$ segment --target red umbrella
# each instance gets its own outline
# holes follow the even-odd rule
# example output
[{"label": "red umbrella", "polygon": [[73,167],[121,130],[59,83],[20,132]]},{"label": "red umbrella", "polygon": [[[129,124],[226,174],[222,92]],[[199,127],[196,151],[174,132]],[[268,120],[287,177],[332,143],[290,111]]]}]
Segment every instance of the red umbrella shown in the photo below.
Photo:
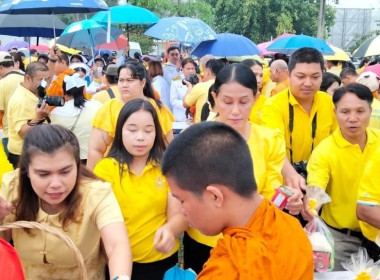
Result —
[{"label": "red umbrella", "polygon": [[370,71],[375,73],[379,78],[380,76],[380,64],[374,64],[376,65],[367,66],[362,72],[362,73]]},{"label": "red umbrella", "polygon": [[105,43],[98,45],[95,47],[96,49],[109,50],[120,50],[124,49],[127,44],[128,41],[126,37],[122,34],[121,34],[116,41],[111,42],[109,43]]},{"label": "red umbrella", "polygon": [[30,49],[35,49],[39,52],[47,52],[47,54],[50,50],[49,46],[47,45],[42,44],[40,45],[32,45],[31,44]]}]

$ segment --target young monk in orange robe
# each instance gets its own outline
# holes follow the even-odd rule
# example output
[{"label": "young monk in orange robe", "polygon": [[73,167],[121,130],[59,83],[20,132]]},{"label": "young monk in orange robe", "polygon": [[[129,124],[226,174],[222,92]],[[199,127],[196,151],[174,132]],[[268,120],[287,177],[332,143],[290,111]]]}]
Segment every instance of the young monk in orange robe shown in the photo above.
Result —
[{"label": "young monk in orange robe", "polygon": [[272,203],[258,195],[253,173],[252,161],[246,142],[242,136],[232,128],[224,124],[216,122],[204,122],[192,126],[176,137],[166,150],[162,164],[162,170],[168,181],[173,196],[180,200],[183,212],[190,226],[195,228],[207,235],[215,235],[223,231],[223,238],[219,240],[217,246],[211,251],[211,255],[197,279],[201,280],[216,279],[235,279],[306,280],[313,279],[313,268],[312,248],[306,234],[296,219],[276,208]]}]

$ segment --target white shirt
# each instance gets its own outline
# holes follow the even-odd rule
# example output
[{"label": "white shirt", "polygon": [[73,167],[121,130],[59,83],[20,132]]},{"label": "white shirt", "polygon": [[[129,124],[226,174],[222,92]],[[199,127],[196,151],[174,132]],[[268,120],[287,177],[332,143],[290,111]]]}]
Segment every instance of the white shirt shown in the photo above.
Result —
[{"label": "white shirt", "polygon": [[152,86],[160,95],[160,100],[171,110],[169,111],[173,111],[170,102],[170,89],[169,85],[161,75],[154,77],[152,81]]},{"label": "white shirt", "polygon": [[74,106],[74,98],[64,103],[66,104],[61,107],[57,107],[51,111],[50,118],[53,124],[59,124],[72,131],[77,136],[80,146],[80,159],[87,159],[89,138],[92,130],[91,123],[93,117],[97,111],[102,105],[101,103],[95,100],[88,100],[86,101],[82,110]]},{"label": "white shirt", "polygon": [[187,86],[182,84],[183,75],[180,80],[172,81],[170,89],[170,102],[173,108],[173,114],[177,122],[181,122],[186,120],[186,118],[185,114],[186,110],[183,106],[183,99],[186,94],[187,90]]}]

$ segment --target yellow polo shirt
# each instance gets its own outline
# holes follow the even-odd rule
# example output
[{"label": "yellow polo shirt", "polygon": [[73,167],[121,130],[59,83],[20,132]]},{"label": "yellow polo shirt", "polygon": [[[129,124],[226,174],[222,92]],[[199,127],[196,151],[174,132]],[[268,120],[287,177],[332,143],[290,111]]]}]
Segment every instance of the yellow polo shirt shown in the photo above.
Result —
[{"label": "yellow polo shirt", "polygon": [[8,148],[9,152],[17,155],[21,155],[22,148],[23,144],[23,138],[20,137],[19,133],[23,125],[27,124],[28,120],[35,119],[37,118],[36,111],[36,107],[38,103],[38,97],[33,93],[20,84],[19,84],[15,91],[12,95],[9,101],[7,113],[9,129],[8,135],[9,137]]},{"label": "yellow polo shirt", "polygon": [[268,98],[265,95],[261,94],[260,94],[254,104],[251,110],[249,121],[256,124],[261,124],[261,112],[264,104]]},{"label": "yellow polo shirt", "polygon": [[[314,141],[314,148],[324,139],[332,133],[337,126],[337,124],[334,112],[334,107],[331,96],[326,93],[319,91],[315,93],[310,115],[303,108],[294,97],[290,90],[288,99],[288,90],[285,90],[268,99],[264,105],[262,111],[262,119],[263,125],[275,129],[279,129],[285,137],[286,144],[287,156],[290,160],[290,155],[289,151],[292,147],[293,153],[293,162],[297,162],[309,159],[311,153],[312,143],[312,122],[315,114],[317,113],[317,122],[316,135]],[[291,148],[290,143],[289,117],[289,103],[293,106],[294,112],[294,117],[292,137],[293,141]]]},{"label": "yellow polo shirt", "polygon": [[[70,223],[64,231],[59,220],[59,214],[49,215],[40,208],[37,213],[36,222],[51,226],[70,238],[82,254],[88,275],[88,279],[104,279],[104,272],[105,262],[100,245],[101,242],[100,231],[103,227],[116,222],[123,222],[123,218],[115,197],[109,184],[98,180],[94,180],[84,179],[78,187],[82,195],[82,199],[79,211],[82,216],[81,222],[77,223]],[[22,229],[12,229],[12,238],[21,261],[25,275],[25,279],[58,279],[62,280],[69,279],[80,279],[78,265],[74,254],[63,241],[52,235],[40,230],[32,230],[34,236],[30,236]],[[18,169],[4,175],[2,188],[0,190],[0,196],[4,198],[8,201],[12,201],[18,197]],[[5,219],[4,223],[16,221],[14,214],[10,214]],[[46,260],[52,265],[48,265],[43,262],[43,252],[45,252]]]},{"label": "yellow polo shirt", "polygon": [[[110,137],[114,138],[118,116],[119,116],[120,112],[124,105],[123,101],[115,98],[108,101],[98,110],[93,119],[90,125],[101,130],[108,132]],[[159,107],[153,99],[149,99],[150,102],[156,110],[162,130],[165,136],[172,129],[172,122],[174,121],[174,117],[168,108],[163,104]]]},{"label": "yellow polo shirt", "polygon": [[334,131],[334,133],[319,144],[313,152],[307,166],[308,176],[307,181],[308,185],[313,185],[321,187],[331,197],[332,201],[323,206],[321,218],[330,226],[341,229],[346,228],[351,230],[360,231],[359,224],[356,215],[356,207],[359,184],[366,164],[376,149],[380,144],[380,130],[367,128],[367,142],[364,151],[356,144],[352,144],[343,137],[339,128]]},{"label": "yellow polo shirt", "polygon": [[374,98],[371,107],[372,107],[372,111],[370,119],[369,127],[372,128],[380,129],[380,101]]},{"label": "yellow polo shirt", "polygon": [[[94,94],[91,99],[96,100],[103,104],[110,100],[111,99],[109,94],[107,90],[103,90]],[[115,86],[111,86],[112,91],[114,94],[116,99],[120,98],[120,93],[117,85]]]},{"label": "yellow polo shirt", "polygon": [[[253,162],[253,169],[255,178],[257,185],[257,192],[268,199],[271,199],[275,192],[275,188],[281,186],[283,181],[281,173],[285,156],[285,144],[282,135],[277,131],[258,125],[252,123],[250,135],[247,144],[250,150]],[[212,237],[201,234],[197,229],[189,228],[187,231],[192,238],[198,242],[206,245],[212,247],[216,246],[217,241],[222,235]]]},{"label": "yellow polo shirt", "polygon": [[[1,182],[3,175],[8,172],[13,170],[13,168],[12,164],[8,161],[7,156],[5,153],[2,142],[0,140],[0,182]],[[0,187],[1,189],[1,184]]]},{"label": "yellow polo shirt", "polygon": [[[358,197],[357,204],[372,206],[380,206],[380,190],[379,186],[380,178],[379,168],[380,164],[380,147],[372,155],[372,156],[367,163],[362,177],[359,186]],[[363,234],[366,238],[374,242],[376,241],[376,238],[379,233],[379,229],[374,227],[367,223],[359,220],[359,224]]]},{"label": "yellow polo shirt", "polygon": [[197,123],[201,121],[201,114],[203,105],[206,103],[208,97],[208,93],[209,89],[214,83],[214,79],[208,81],[199,83],[195,85],[194,86],[190,92],[185,96],[185,101],[188,106],[191,106],[195,104],[196,108],[195,117],[194,122]]},{"label": "yellow polo shirt", "polygon": [[10,71],[5,77],[0,80],[0,111],[4,111],[5,112],[2,120],[3,128],[3,137],[7,138],[8,136],[8,120],[7,113],[6,113],[9,100],[11,96],[19,84],[24,80],[24,76],[21,72],[17,71]]},{"label": "yellow polo shirt", "polygon": [[160,166],[152,163],[148,163],[140,176],[131,171],[128,171],[126,166],[121,178],[119,164],[114,158],[104,158],[98,162],[94,169],[94,173],[101,178],[111,183],[114,192],[121,209],[128,232],[134,262],[147,263],[158,261],[167,258],[176,252],[179,247],[179,243],[177,239],[175,248],[168,254],[163,254],[157,251],[153,247],[155,234],[158,228],[164,225],[167,221],[167,201],[170,190],[165,177],[161,174]]}]

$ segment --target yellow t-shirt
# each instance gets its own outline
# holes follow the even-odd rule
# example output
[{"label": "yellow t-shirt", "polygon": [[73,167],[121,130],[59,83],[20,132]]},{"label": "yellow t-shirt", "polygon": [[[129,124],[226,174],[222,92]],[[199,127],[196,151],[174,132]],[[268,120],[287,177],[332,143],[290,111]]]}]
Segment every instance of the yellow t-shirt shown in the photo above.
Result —
[{"label": "yellow t-shirt", "polygon": [[[13,170],[13,168],[12,164],[8,161],[7,156],[5,153],[2,142],[0,140],[0,182],[1,182],[3,175],[8,172]],[[1,184],[0,187],[1,189]]]},{"label": "yellow t-shirt", "polygon": [[266,95],[260,94],[254,104],[251,110],[249,121],[256,124],[261,124],[261,112],[264,104],[268,98],[265,96]]},{"label": "yellow t-shirt", "polygon": [[23,62],[25,66],[25,69],[29,64],[30,62],[34,62],[38,60],[38,57],[32,56],[32,58],[31,56],[29,60],[29,58],[25,58],[23,61]]},{"label": "yellow t-shirt", "polygon": [[[380,206],[380,190],[379,186],[380,178],[379,168],[380,164],[380,148],[378,148],[372,155],[368,161],[364,170],[364,173],[361,179],[359,186],[358,197],[357,204],[361,204],[371,206]],[[379,233],[379,229],[374,227],[367,223],[359,220],[359,224],[363,234],[366,238],[374,242],[376,241],[376,238]]]},{"label": "yellow t-shirt", "polygon": [[[111,99],[109,94],[107,90],[102,90],[97,93],[93,94],[91,99],[97,100],[98,101],[103,104],[110,100]],[[115,86],[111,86],[112,92],[113,92],[115,97],[113,98],[119,99],[120,97],[120,92],[117,85]]]},{"label": "yellow t-shirt", "polygon": [[307,166],[308,176],[307,180],[308,184],[318,186],[325,190],[327,194],[331,197],[332,201],[323,206],[321,218],[330,226],[341,229],[346,228],[351,230],[360,231],[358,220],[356,216],[356,209],[357,195],[360,181],[366,164],[373,153],[380,144],[380,130],[371,129],[367,129],[367,142],[364,151],[356,144],[352,144],[343,137],[339,128],[337,128],[334,133],[319,144],[313,152]]},{"label": "yellow t-shirt", "polygon": [[[250,135],[247,144],[250,150],[253,162],[253,168],[255,180],[256,180],[258,193],[268,199],[271,199],[275,192],[275,188],[276,188],[282,185],[282,177],[281,172],[285,156],[285,144],[281,134],[277,131],[258,125],[252,123]],[[201,234],[197,229],[189,228],[187,231],[192,238],[198,242],[214,248],[218,240],[222,236],[221,234],[212,237]]]},{"label": "yellow t-shirt", "polygon": [[[79,187],[81,193],[83,198],[81,203],[80,210],[83,217],[81,223],[71,223],[64,231],[59,220],[59,214],[53,215],[49,215],[40,208],[37,214],[36,222],[48,225],[57,229],[70,238],[75,244],[82,254],[88,274],[88,279],[104,279],[104,272],[105,260],[101,253],[100,244],[100,230],[105,226],[117,222],[122,222],[123,220],[121,212],[109,183],[107,183],[97,180],[84,179]],[[30,236],[22,229],[12,229],[12,236],[15,246],[22,263],[26,279],[80,279],[79,272],[75,256],[63,241],[54,236],[37,229],[31,231],[35,236]],[[0,190],[0,195],[8,201],[12,201],[17,198],[18,174],[18,169],[5,175],[3,179],[3,184]],[[13,222],[16,217],[12,214],[7,216],[4,222]],[[43,252],[45,252],[46,259],[51,265],[46,265],[43,261]]]},{"label": "yellow t-shirt", "polygon": [[380,101],[374,98],[371,107],[372,107],[372,111],[370,119],[369,127],[372,128],[380,129]]},{"label": "yellow t-shirt", "polygon": [[196,108],[194,123],[197,123],[201,121],[201,114],[203,105],[206,103],[208,97],[208,93],[209,89],[214,83],[214,79],[208,81],[199,83],[195,85],[191,91],[185,97],[185,101],[188,106],[191,106],[195,104]]},{"label": "yellow t-shirt", "polygon": [[175,248],[168,254],[163,254],[157,251],[153,247],[153,243],[156,230],[167,222],[167,201],[170,190],[165,177],[161,174],[160,166],[150,163],[144,168],[143,173],[139,176],[132,172],[127,170],[126,165],[122,177],[120,177],[120,171],[118,162],[112,158],[104,158],[97,163],[94,169],[94,173],[101,178],[111,183],[114,192],[121,209],[128,232],[132,251],[133,259],[134,262],[147,263],[158,261],[167,258],[176,252],[179,247],[178,239]]},{"label": "yellow t-shirt", "polygon": [[[332,133],[337,126],[337,124],[334,112],[334,107],[331,96],[326,93],[319,91],[315,93],[310,115],[303,108],[289,90],[289,99],[288,96],[288,90],[285,90],[268,99],[265,103],[262,110],[262,119],[263,125],[275,129],[280,129],[284,136],[286,143],[287,156],[290,160],[290,155],[289,150],[293,149],[293,162],[298,162],[304,160],[308,160],[310,156],[312,148],[312,124],[314,116],[317,112],[316,125],[316,133],[314,141],[314,148],[324,139]],[[289,117],[289,102],[293,107],[294,113],[294,117],[292,137],[292,148],[290,144]]]},{"label": "yellow t-shirt", "polygon": [[19,133],[23,125],[27,124],[28,120],[37,118],[36,113],[36,107],[38,103],[38,97],[33,93],[24,87],[20,84],[12,95],[9,101],[7,113],[9,129],[9,139],[8,148],[9,152],[17,155],[21,154],[23,144],[23,140],[20,136]]},{"label": "yellow t-shirt", "polygon": [[[111,99],[104,104],[97,112],[94,117],[90,125],[101,130],[108,132],[110,137],[114,138],[116,128],[117,120],[120,112],[124,104],[120,99]],[[154,106],[158,115],[159,121],[164,134],[165,136],[172,128],[172,122],[175,120],[169,109],[162,103],[161,110],[153,99],[149,99],[150,103]]]},{"label": "yellow t-shirt", "polygon": [[267,68],[263,68],[263,78],[262,83],[261,94],[269,98],[271,96],[271,92],[272,90],[276,85],[270,78],[270,69],[268,66]]},{"label": "yellow t-shirt", "polygon": [[255,124],[251,124],[251,130],[249,138],[247,142],[253,161],[254,176],[257,184],[258,193],[270,200],[274,194],[276,188],[282,185],[283,181],[281,173],[285,157],[285,144],[282,136],[280,132]]},{"label": "yellow t-shirt", "polygon": [[2,120],[3,126],[3,137],[8,137],[8,120],[7,113],[6,113],[9,100],[11,96],[19,84],[24,80],[24,76],[21,72],[17,71],[10,71],[5,77],[0,80],[0,111],[4,111],[5,112]]}]

